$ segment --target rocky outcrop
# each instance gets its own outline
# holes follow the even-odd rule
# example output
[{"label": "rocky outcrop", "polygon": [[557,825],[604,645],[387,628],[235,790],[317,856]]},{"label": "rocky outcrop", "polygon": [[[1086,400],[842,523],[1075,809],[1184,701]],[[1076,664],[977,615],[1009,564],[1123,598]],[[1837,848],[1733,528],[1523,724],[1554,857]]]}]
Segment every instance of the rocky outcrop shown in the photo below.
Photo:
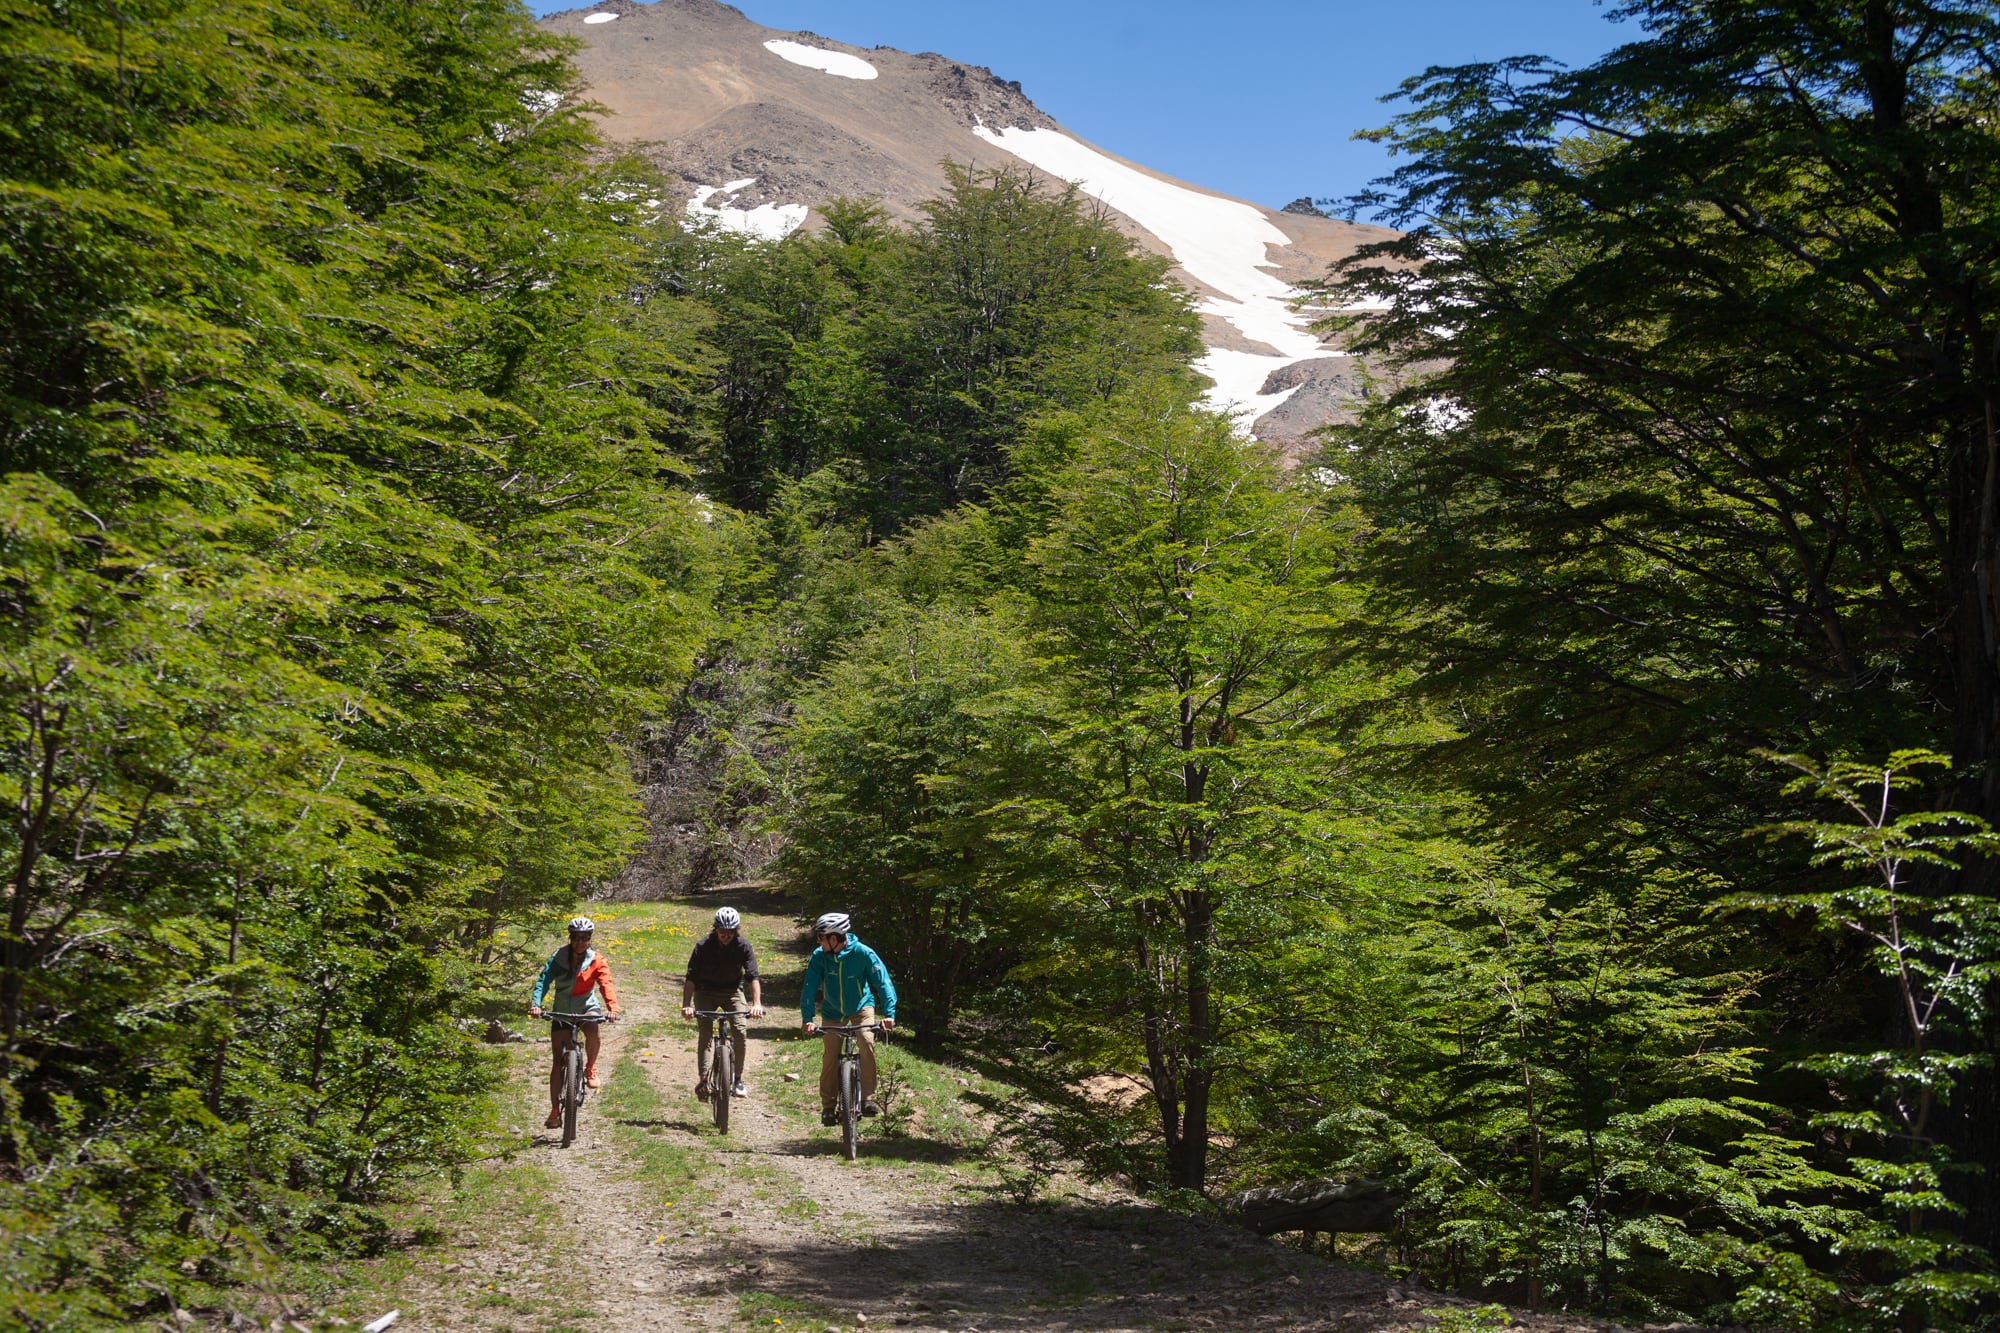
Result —
[{"label": "rocky outcrop", "polygon": [[962,64],[928,51],[914,58],[931,66],[928,84],[942,108],[967,128],[982,126],[993,129],[1022,128],[1057,128],[1056,122],[1026,97],[1018,81],[1004,81],[987,68]]},{"label": "rocky outcrop", "polygon": [[795,106],[773,102],[756,102],[732,107],[688,135],[656,151],[661,163],[686,181],[715,185],[753,177],[755,183],[732,197],[733,207],[871,195],[880,191],[882,181],[897,169],[894,162],[861,138]]},{"label": "rocky outcrop", "polygon": [[1310,453],[1317,443],[1312,434],[1325,425],[1351,423],[1373,390],[1373,377],[1366,362],[1350,356],[1327,356],[1294,362],[1277,370],[1267,377],[1260,392],[1267,395],[1290,391],[1288,398],[1252,423],[1256,437],[1279,446],[1294,462]]}]

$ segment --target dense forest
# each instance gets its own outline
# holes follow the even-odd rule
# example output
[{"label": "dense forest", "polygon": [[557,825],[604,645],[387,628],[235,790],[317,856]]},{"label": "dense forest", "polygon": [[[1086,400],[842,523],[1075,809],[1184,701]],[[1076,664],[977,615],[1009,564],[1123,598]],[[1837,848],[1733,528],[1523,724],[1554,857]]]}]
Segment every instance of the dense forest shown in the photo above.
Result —
[{"label": "dense forest", "polygon": [[[565,47],[506,0],[0,1],[0,854],[0,1324],[91,1329],[208,1305],[279,1256],[366,1250],[395,1191],[497,1149],[484,1018],[519,1007],[520,944],[591,896],[758,877],[851,912],[896,973],[919,1041],[1003,1052],[1023,1091],[990,1114],[1018,1143],[1196,1212],[1230,1189],[1347,1173],[1383,1180],[1401,1203],[1394,1230],[1343,1252],[1442,1288],[1549,1308],[1802,1329],[1973,1328],[1997,1317],[2000,1014],[2000,13],[1974,0],[1635,0],[1625,47],[1579,71],[1530,58],[1415,76],[1386,130],[1402,167],[1353,205],[1402,229],[1325,280],[1331,324],[1385,374],[1362,416],[1289,468],[1203,405],[1192,300],[1075,192],[1031,175],[956,169],[913,225],[851,199],[778,244],[681,225],[673,181],[597,139]],[[1109,1072],[1143,1092],[1106,1101],[1084,1080]]]}]

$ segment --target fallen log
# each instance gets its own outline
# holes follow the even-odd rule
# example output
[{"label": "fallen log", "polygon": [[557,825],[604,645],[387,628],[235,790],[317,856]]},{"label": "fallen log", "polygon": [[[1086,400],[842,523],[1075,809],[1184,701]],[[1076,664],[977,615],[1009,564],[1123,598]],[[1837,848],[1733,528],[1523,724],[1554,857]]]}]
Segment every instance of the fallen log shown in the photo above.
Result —
[{"label": "fallen log", "polygon": [[1380,1232],[1390,1229],[1403,1200],[1380,1182],[1356,1177],[1341,1179],[1317,1179],[1238,1192],[1217,1200],[1221,1212],[1261,1236],[1288,1231],[1323,1232]]}]

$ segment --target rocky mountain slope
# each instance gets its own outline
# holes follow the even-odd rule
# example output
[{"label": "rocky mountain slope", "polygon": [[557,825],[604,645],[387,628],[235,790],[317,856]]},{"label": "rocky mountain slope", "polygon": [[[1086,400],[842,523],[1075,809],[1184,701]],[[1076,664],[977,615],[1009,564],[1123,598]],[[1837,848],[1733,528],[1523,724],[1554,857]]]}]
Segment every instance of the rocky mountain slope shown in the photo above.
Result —
[{"label": "rocky mountain slope", "polygon": [[733,228],[774,238],[811,223],[813,206],[838,196],[876,196],[892,214],[908,218],[943,186],[942,161],[985,167],[1025,165],[1077,185],[1106,206],[1141,245],[1175,259],[1175,274],[1199,299],[1208,351],[1200,366],[1215,382],[1211,401],[1234,411],[1259,438],[1296,447],[1311,429],[1352,409],[1362,385],[1358,366],[1306,330],[1312,314],[1290,308],[1296,282],[1323,274],[1329,264],[1385,232],[1328,218],[1297,204],[1277,212],[1180,182],[1099,149],[1065,130],[1030,101],[1018,83],[940,54],[854,47],[817,34],[768,30],[718,0],[610,1],[549,16],[544,24],[584,42],[578,61],[613,139],[641,146],[689,185],[688,207]]}]

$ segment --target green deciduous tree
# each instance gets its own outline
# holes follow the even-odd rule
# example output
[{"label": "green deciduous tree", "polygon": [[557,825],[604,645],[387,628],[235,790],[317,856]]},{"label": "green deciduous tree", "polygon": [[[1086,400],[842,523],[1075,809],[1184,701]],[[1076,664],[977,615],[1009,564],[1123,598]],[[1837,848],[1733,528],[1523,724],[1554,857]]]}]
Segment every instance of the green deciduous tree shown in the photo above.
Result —
[{"label": "green deciduous tree", "polygon": [[1009,721],[1001,697],[1018,682],[1022,653],[1002,624],[973,610],[942,605],[902,608],[887,614],[800,698],[790,737],[800,777],[780,874],[812,903],[851,910],[868,941],[893,964],[907,1014],[922,1041],[944,1040],[961,996],[998,979],[1011,954],[996,944],[994,926],[1007,917],[998,895],[980,780]]},{"label": "green deciduous tree", "polygon": [[1896,1012],[1893,1046],[1862,1045],[1812,1052],[1798,1063],[1837,1090],[1836,1103],[1813,1118],[1814,1128],[1837,1136],[1849,1155],[1849,1168],[1878,1195],[1871,1216],[1851,1228],[1849,1248],[1870,1255],[1882,1276],[1864,1300],[1878,1326],[1911,1318],[1958,1319],[2000,1289],[1988,1256],[1956,1239],[1947,1227],[1967,1211],[1945,1191],[1954,1156],[1936,1133],[1936,1122],[1969,1074],[1984,1073],[1991,1057],[1966,1049],[1965,1037],[1987,1024],[2000,948],[2000,900],[1948,875],[1970,857],[1994,855],[2000,840],[1977,816],[1908,808],[1926,769],[1949,770],[1947,756],[1918,751],[1897,753],[1877,765],[1842,760],[1823,765],[1796,755],[1781,760],[1801,772],[1792,790],[1840,807],[1838,820],[1790,820],[1771,829],[1774,835],[1811,842],[1815,863],[1862,879],[1830,888],[1743,897],[1743,906],[1809,919],[1821,929],[1863,940],[1869,961],[1887,983]]},{"label": "green deciduous tree", "polygon": [[[1326,1054],[1364,1063],[1345,1077],[1351,1099],[1300,1134],[1336,1168],[1387,1179],[1405,1195],[1396,1241],[1401,1258],[1436,1284],[1482,1288],[1523,1302],[1710,1319],[1741,1318],[1740,1298],[1764,1319],[1813,1328],[1855,1293],[1799,1258],[1863,1243],[1862,1181],[1819,1166],[1801,1118],[1759,1097],[1760,1051],[1751,1044],[1757,977],[1732,971],[1728,934],[1689,919],[1707,886],[1663,868],[1640,894],[1588,897],[1476,859],[1392,908],[1404,930],[1372,936],[1375,973],[1336,1008]],[[1373,1021],[1361,1007],[1395,995],[1393,1020]]]},{"label": "green deciduous tree", "polygon": [[[1910,745],[1949,751],[1959,788],[1936,799],[1986,819],[2000,802],[2000,627],[1988,590],[2000,551],[1994,443],[2000,292],[2000,140],[1992,133],[2000,28],[1989,4],[1923,0],[1756,4],[1642,0],[1619,11],[1645,32],[1589,68],[1569,71],[1532,59],[1428,72],[1404,87],[1415,108],[1385,133],[1409,161],[1376,199],[1410,231],[1350,271],[1351,289],[1392,303],[1362,341],[1436,372],[1391,396],[1329,463],[1355,477],[1379,531],[1370,572],[1393,655],[1464,719],[1458,740],[1431,751],[1451,780],[1476,790],[1502,828],[1548,856],[1587,863],[1593,888],[1640,884],[1646,858],[1665,850],[1748,886],[1792,873],[1771,850],[1739,835],[1789,809],[1755,749],[1879,754]],[[2000,1165],[1994,1085],[1979,1077],[1948,1127],[1972,1161]],[[1810,952],[1769,940],[1771,971],[1803,997],[1827,976]],[[1968,1192],[1976,1234],[1996,1236],[1991,1188]],[[1976,856],[1956,873],[1988,886],[1996,863]]]},{"label": "green deciduous tree", "polygon": [[1340,603],[1333,534],[1312,494],[1288,482],[1264,453],[1173,394],[1140,395],[1084,422],[1072,450],[1038,479],[1048,520],[1028,549],[1028,593],[1022,612],[1035,662],[1018,708],[1042,744],[1022,749],[994,792],[1040,942],[1018,973],[1035,985],[1042,1016],[1081,1057],[1143,1070],[1157,1117],[1167,1185],[1198,1191],[1206,1188],[1217,1082],[1256,1023],[1245,1008],[1302,984],[1275,965],[1289,935],[1317,930],[1337,907],[1341,762],[1321,730],[1340,685],[1322,670],[1319,644]]},{"label": "green deciduous tree", "polygon": [[133,6],[7,3],[0,13],[0,742],[6,923],[0,946],[1,1319],[35,1326],[113,1324],[213,1293],[260,1243],[342,1233],[397,1175],[451,1167],[477,1148],[489,1064],[458,1023],[489,989],[494,929],[616,870],[640,831],[625,742],[688,663],[712,578],[699,510],[667,485],[676,465],[659,444],[690,374],[687,312],[646,285],[643,167],[600,157],[560,42],[539,34],[516,6],[160,1]]},{"label": "green deciduous tree", "polygon": [[763,246],[720,237],[677,248],[667,281],[712,300],[718,310],[713,336],[725,357],[710,400],[714,439],[699,452],[707,472],[732,502],[761,509],[782,477],[798,478],[842,459],[857,461],[869,485],[858,498],[879,534],[989,494],[1007,473],[1008,447],[1037,414],[1100,402],[1144,378],[1177,375],[1193,386],[1189,362],[1201,349],[1186,293],[1164,281],[1167,263],[1139,249],[1074,191],[1013,171],[976,171],[947,163],[947,187],[913,230],[891,228],[865,203],[835,203],[826,233]]}]

